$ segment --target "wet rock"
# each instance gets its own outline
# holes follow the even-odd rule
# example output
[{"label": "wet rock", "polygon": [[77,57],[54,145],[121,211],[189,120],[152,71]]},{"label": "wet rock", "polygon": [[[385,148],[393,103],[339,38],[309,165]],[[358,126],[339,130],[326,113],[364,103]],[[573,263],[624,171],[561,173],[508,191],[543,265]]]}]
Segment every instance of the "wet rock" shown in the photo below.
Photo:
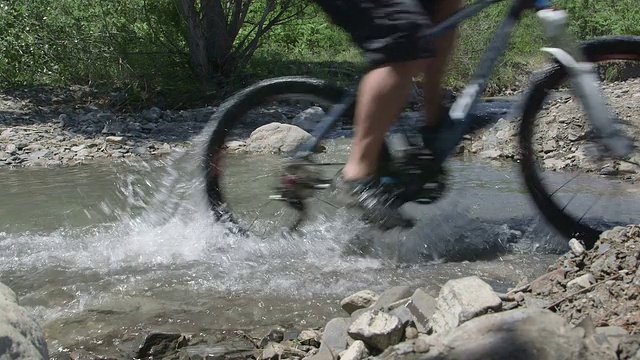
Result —
[{"label": "wet rock", "polygon": [[264,347],[261,356],[258,358],[264,360],[280,359],[284,355],[285,351],[285,346],[281,344],[270,342]]},{"label": "wet rock", "polygon": [[363,290],[349,296],[341,301],[340,306],[344,310],[350,315],[355,311],[363,308],[367,308],[373,305],[378,299],[378,295],[374,292],[370,290]]},{"label": "wet rock", "polygon": [[140,359],[150,357],[161,357],[170,355],[176,353],[181,348],[187,345],[189,341],[187,337],[179,333],[169,333],[157,332],[147,335],[142,345],[136,353],[136,358]]},{"label": "wet rock", "polygon": [[489,285],[476,276],[469,277],[448,281],[442,288],[437,299],[437,306],[431,322],[431,329],[437,333],[445,332],[477,316],[485,314],[490,311],[495,311],[500,309],[502,302]]},{"label": "wet rock", "polygon": [[348,331],[351,322],[351,318],[334,318],[327,323],[323,332],[321,345],[317,354],[313,355],[310,359],[315,360],[332,360],[342,351],[346,350],[347,348],[349,336]]},{"label": "wet rock", "polygon": [[398,318],[403,325],[403,327],[405,327],[411,324],[415,323],[413,314],[412,313],[407,307],[401,306],[403,307],[398,307],[392,310],[389,314]]},{"label": "wet rock", "polygon": [[428,322],[436,311],[437,303],[436,299],[422,290],[418,288],[413,294],[410,299],[406,306],[410,310],[412,314],[415,318],[417,323],[425,330],[428,326]]},{"label": "wet rock", "polygon": [[301,128],[306,131],[312,131],[323,118],[325,114],[322,108],[315,106],[300,113],[292,120],[292,124]]},{"label": "wet rock", "polygon": [[260,347],[263,348],[269,343],[272,342],[279,343],[283,341],[284,339],[284,331],[280,329],[272,329],[266,336],[262,338],[259,344]]},{"label": "wet rock", "polygon": [[39,325],[34,321],[25,309],[19,306],[15,293],[5,285],[0,282],[0,359],[30,360],[49,359],[48,348]]},{"label": "wet rock", "polygon": [[255,153],[278,153],[291,151],[300,144],[311,139],[311,135],[305,131],[295,126],[286,124],[276,123],[271,123],[260,127],[252,132],[247,142],[247,151]]},{"label": "wet rock", "polygon": [[360,340],[355,340],[349,347],[349,348],[340,354],[340,360],[359,360],[364,359],[370,355],[366,347],[364,342]]},{"label": "wet rock", "polygon": [[[222,359],[242,359],[255,358],[253,344],[243,341],[232,340],[214,344],[204,344],[192,345],[181,348],[178,355],[180,360],[199,360]],[[168,357],[174,359],[176,357]]]},{"label": "wet rock", "polygon": [[354,339],[363,341],[368,345],[379,350],[383,350],[392,345],[399,343],[403,335],[404,329],[400,319],[392,315],[377,310],[373,310],[364,313],[352,323],[348,330],[348,334]]},{"label": "wet rock", "polygon": [[309,329],[301,331],[297,338],[300,344],[305,345],[317,347],[319,347],[321,342],[320,334],[316,331],[314,330]]}]

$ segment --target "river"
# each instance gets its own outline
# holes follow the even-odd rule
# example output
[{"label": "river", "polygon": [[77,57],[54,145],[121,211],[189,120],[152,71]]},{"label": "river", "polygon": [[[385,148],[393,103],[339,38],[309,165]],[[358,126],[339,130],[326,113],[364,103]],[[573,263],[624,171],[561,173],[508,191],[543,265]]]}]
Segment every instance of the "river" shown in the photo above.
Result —
[{"label": "river", "polygon": [[[418,286],[435,295],[447,279],[476,274],[502,292],[524,277],[536,277],[567,247],[540,219],[524,191],[515,166],[453,160],[449,165],[451,191],[436,205],[408,208],[423,219],[415,229],[405,232],[380,233],[340,216],[318,218],[306,226],[301,234],[266,237],[233,235],[212,220],[202,193],[197,154],[186,152],[161,161],[97,164],[63,168],[31,168],[0,171],[0,281],[10,286],[43,326],[53,358],[70,348],[82,346],[99,354],[117,356],[118,349],[139,346],[141,333],[150,329],[193,333],[220,334],[240,328],[259,334],[274,325],[297,328],[322,326],[332,317],[345,315],[339,307],[339,299],[364,288],[380,291],[394,285]],[[601,213],[590,213],[594,219],[632,221],[638,213],[638,193],[620,184]],[[267,159],[246,157],[236,170],[240,179],[255,179]],[[578,189],[583,194],[610,187],[611,182],[598,177],[585,177],[566,192]],[[257,194],[243,192],[241,180],[230,182],[251,199]],[[561,183],[567,176],[559,174],[553,179]],[[344,148],[344,142],[336,141],[336,148]]]}]

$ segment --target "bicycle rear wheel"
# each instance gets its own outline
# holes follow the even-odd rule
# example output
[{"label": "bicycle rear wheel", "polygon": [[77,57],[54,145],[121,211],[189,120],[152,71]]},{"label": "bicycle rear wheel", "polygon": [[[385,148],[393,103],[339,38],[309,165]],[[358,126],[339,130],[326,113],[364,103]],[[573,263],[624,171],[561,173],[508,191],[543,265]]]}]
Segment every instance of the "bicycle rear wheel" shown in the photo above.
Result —
[{"label": "bicycle rear wheel", "polygon": [[[575,237],[584,241],[587,247],[593,247],[601,232],[613,226],[640,222],[640,193],[637,186],[632,184],[640,178],[640,155],[637,151],[628,158],[616,159],[610,158],[599,144],[578,98],[569,91],[568,75],[565,68],[557,64],[543,72],[533,84],[524,103],[519,138],[521,159],[520,164],[526,186],[535,204],[549,223],[567,238]],[[595,39],[584,44],[584,50],[589,61],[597,67],[607,104],[617,115],[623,132],[634,139],[636,147],[640,138],[640,37],[622,36]]]},{"label": "bicycle rear wheel", "polygon": [[[305,125],[299,123],[301,116],[321,118],[323,112],[344,98],[345,90],[322,80],[300,77],[281,77],[260,82],[238,93],[222,104],[212,119],[216,124],[205,150],[203,163],[208,201],[216,217],[244,230],[263,235],[276,233],[292,226],[298,213],[284,202],[274,200],[273,196],[283,174],[283,164],[294,146],[288,140],[306,136],[299,128],[293,129],[289,126],[294,122],[310,130],[313,124]],[[308,167],[325,179],[331,179],[342,166],[349,150],[349,139],[340,136],[340,121],[351,123],[351,109],[345,112],[345,117],[335,124],[331,139],[323,139],[321,144],[323,151],[312,155],[309,159],[314,163]],[[322,194],[314,194],[305,204],[314,217],[323,216],[337,210]],[[261,136],[256,135],[259,128],[266,129],[265,124],[274,128]]]}]

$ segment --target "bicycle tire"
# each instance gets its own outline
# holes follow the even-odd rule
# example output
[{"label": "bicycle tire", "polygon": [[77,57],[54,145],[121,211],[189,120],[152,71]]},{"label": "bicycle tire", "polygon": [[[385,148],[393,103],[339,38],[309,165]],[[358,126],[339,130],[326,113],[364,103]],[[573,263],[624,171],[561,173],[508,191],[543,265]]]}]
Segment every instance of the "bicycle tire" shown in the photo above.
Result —
[{"label": "bicycle tire", "polygon": [[211,119],[215,126],[206,146],[203,162],[206,195],[211,209],[218,221],[222,219],[238,224],[226,202],[225,195],[221,189],[220,182],[223,172],[222,158],[224,154],[224,146],[229,133],[242,119],[250,110],[266,103],[275,97],[291,95],[309,97],[323,100],[332,103],[341,102],[347,90],[323,80],[314,78],[292,76],[267,79],[259,82],[237,93],[224,102],[218,109]]},{"label": "bicycle tire", "polygon": [[[584,242],[587,248],[591,248],[598,239],[602,231],[584,223],[581,223],[579,219],[565,212],[563,207],[552,198],[552,194],[546,188],[537,169],[535,153],[533,146],[533,132],[537,114],[543,109],[544,102],[550,91],[556,88],[568,77],[567,70],[560,63],[556,63],[537,74],[531,84],[523,104],[522,113],[522,120],[519,132],[519,141],[521,156],[520,166],[526,187],[531,198],[547,222],[553,226],[559,233],[568,239],[573,238],[578,238]],[[634,36],[612,36],[598,38],[584,42],[581,45],[588,61],[594,63],[613,60],[631,60],[640,61],[640,37]]]}]

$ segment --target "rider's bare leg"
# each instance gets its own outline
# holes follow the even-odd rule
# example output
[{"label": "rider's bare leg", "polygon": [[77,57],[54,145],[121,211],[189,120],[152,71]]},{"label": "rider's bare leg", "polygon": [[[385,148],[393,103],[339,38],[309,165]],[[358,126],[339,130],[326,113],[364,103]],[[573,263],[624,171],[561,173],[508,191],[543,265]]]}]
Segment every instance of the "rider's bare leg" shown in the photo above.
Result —
[{"label": "rider's bare leg", "polygon": [[[424,106],[427,114],[426,121],[426,126],[436,126],[441,118],[444,114],[439,113],[442,111],[441,104],[443,98],[444,92],[442,88],[442,82],[450,56],[455,44],[456,31],[452,30],[434,41],[434,45],[436,52],[436,56],[427,60],[425,74],[423,82]],[[436,6],[432,15],[433,22],[436,24],[450,16],[462,7],[462,0],[450,0],[439,2]]]},{"label": "rider's bare leg", "polygon": [[360,82],[354,120],[355,131],[350,155],[345,166],[342,171],[342,175],[345,180],[357,180],[373,174],[376,169],[380,152],[385,134],[391,124],[397,119],[406,103],[411,86],[412,78],[425,68],[426,59],[388,64],[370,71]]}]

